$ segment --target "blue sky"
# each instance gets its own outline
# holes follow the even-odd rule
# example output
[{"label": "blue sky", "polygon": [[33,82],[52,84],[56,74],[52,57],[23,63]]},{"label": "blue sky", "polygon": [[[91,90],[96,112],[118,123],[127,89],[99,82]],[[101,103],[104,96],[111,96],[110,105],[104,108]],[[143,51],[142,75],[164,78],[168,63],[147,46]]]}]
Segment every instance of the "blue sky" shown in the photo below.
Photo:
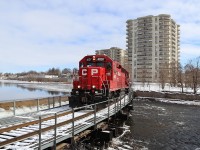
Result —
[{"label": "blue sky", "polygon": [[14,73],[32,70],[41,71],[46,71],[52,67],[61,68],[59,69],[77,67],[79,59],[88,54],[94,54],[96,50],[113,47],[119,47],[126,50],[126,20],[133,19],[144,16],[149,15],[170,14],[173,19],[181,26],[181,61],[183,65],[188,62],[188,60],[195,58],[200,55],[200,12],[199,14],[200,2],[197,0],[165,0],[167,1],[159,0],[154,1],[148,0],[0,0],[0,72],[10,72]]}]

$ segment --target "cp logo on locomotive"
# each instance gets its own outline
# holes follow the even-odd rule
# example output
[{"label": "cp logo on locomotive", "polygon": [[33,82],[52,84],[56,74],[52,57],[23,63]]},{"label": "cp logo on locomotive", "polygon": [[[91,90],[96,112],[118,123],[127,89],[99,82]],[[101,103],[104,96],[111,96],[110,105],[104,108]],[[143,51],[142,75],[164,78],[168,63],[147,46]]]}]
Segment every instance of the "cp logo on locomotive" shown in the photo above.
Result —
[{"label": "cp logo on locomotive", "polygon": [[[97,74],[98,73],[98,69],[91,69],[91,75]],[[82,75],[87,75],[87,69],[82,69]]]}]

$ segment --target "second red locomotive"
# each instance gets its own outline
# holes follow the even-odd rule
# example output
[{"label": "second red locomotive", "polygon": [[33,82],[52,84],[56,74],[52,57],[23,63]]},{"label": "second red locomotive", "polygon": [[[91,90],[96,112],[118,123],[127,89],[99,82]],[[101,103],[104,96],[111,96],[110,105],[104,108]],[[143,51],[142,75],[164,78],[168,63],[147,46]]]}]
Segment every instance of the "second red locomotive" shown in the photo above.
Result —
[{"label": "second red locomotive", "polygon": [[73,88],[71,93],[71,97],[69,103],[71,107],[81,106],[85,104],[89,104],[98,102],[106,98],[111,98],[115,96],[119,96],[120,92],[125,91],[127,94],[129,86],[128,84],[129,82],[129,74],[118,62],[114,61],[109,57],[105,55],[88,55],[81,59],[79,63],[79,74],[78,78],[73,81]]}]

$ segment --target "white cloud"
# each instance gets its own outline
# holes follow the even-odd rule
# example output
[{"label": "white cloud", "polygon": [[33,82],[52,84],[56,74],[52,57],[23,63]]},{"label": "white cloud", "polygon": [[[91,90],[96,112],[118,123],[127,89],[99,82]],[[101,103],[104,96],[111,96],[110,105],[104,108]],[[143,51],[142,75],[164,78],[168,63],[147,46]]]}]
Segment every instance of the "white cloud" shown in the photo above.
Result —
[{"label": "white cloud", "polygon": [[199,20],[200,16],[199,11],[200,3],[196,0],[169,0],[164,2],[161,0],[156,1],[142,0],[100,0],[83,0],[85,1],[77,0],[70,1],[62,0],[1,0],[0,5],[0,72],[12,72],[13,68],[17,71],[32,70],[32,68],[39,68],[42,66],[50,67],[59,66],[77,66],[79,60],[85,55],[90,54],[94,54],[96,49],[108,48],[114,46],[120,47],[124,49],[126,48],[126,20],[148,15],[170,14],[175,21],[181,25],[181,57],[186,55],[189,59],[194,56],[199,55],[199,31],[200,33]]}]

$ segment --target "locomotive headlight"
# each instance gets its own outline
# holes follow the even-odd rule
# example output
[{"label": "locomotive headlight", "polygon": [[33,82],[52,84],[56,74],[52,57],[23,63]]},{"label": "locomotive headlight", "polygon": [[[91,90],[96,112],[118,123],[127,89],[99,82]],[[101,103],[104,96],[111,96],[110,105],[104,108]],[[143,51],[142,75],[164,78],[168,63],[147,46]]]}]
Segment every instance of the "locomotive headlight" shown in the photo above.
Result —
[{"label": "locomotive headlight", "polygon": [[97,87],[95,86],[94,84],[92,87],[93,89]]},{"label": "locomotive headlight", "polygon": [[82,86],[78,85],[78,89],[79,88]]}]

